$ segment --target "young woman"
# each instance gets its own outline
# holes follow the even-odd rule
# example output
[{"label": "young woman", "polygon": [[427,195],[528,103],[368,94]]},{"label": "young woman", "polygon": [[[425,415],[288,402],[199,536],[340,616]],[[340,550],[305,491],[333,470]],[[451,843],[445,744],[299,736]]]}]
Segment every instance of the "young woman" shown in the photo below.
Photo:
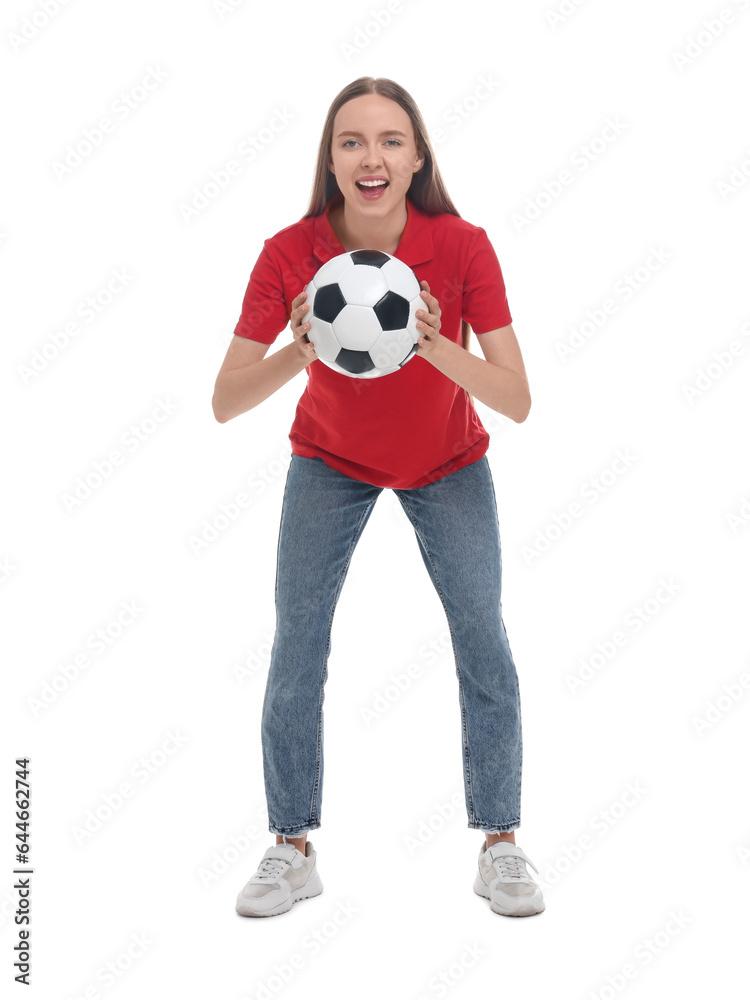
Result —
[{"label": "young woman", "polygon": [[[520,424],[530,411],[530,394],[524,364],[513,329],[499,262],[484,230],[462,219],[446,192],[420,111],[408,93],[391,79],[362,77],[343,89],[331,104],[321,139],[311,201],[305,217],[266,240],[249,280],[239,320],[215,384],[212,410],[222,424],[255,407],[304,368],[308,377],[289,436],[293,448],[281,513],[275,595],[277,622],[262,714],[263,764],[270,830],[277,838],[236,900],[238,914],[265,917],[290,910],[294,902],[323,892],[309,831],[320,827],[323,774],[323,702],[334,610],[357,542],[383,488],[393,489],[414,528],[422,559],[445,608],[454,650],[461,708],[465,794],[469,828],[484,831],[474,888],[498,914],[522,916],[543,911],[542,893],[525,867],[532,862],[514,841],[520,818],[522,739],[518,680],[501,613],[501,555],[494,487],[486,453],[490,441],[473,405],[473,396]],[[373,379],[348,378],[318,361],[306,334],[310,328],[304,287],[327,259],[354,249],[376,249],[398,257],[414,270],[423,290],[418,353],[396,373]],[[289,322],[293,340],[266,358],[266,352]],[[470,327],[475,331],[485,360],[469,352]]]}]

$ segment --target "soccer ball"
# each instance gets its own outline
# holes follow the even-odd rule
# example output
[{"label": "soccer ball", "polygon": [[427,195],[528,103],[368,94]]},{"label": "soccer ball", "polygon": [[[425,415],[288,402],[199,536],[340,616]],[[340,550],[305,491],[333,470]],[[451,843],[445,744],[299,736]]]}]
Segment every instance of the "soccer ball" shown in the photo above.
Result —
[{"label": "soccer ball", "polygon": [[304,318],[312,325],[306,336],[314,346],[318,359],[335,371],[353,378],[375,378],[396,372],[415,355],[421,333],[417,328],[416,309],[425,308],[419,282],[411,268],[396,257],[377,250],[361,249],[338,255],[323,264],[306,287],[308,308]]}]

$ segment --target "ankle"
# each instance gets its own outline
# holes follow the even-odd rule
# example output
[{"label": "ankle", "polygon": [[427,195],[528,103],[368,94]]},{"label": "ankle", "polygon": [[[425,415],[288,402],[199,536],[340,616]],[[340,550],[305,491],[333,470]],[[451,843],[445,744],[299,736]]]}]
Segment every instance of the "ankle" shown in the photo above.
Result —
[{"label": "ankle", "polygon": [[515,845],[515,831],[507,831],[497,834],[486,834],[486,843],[488,848],[499,842],[509,842]]},{"label": "ankle", "polygon": [[[299,838],[286,837],[286,843],[291,844],[304,855],[307,838],[307,834]],[[277,845],[284,842],[284,836],[276,834],[276,843]]]}]

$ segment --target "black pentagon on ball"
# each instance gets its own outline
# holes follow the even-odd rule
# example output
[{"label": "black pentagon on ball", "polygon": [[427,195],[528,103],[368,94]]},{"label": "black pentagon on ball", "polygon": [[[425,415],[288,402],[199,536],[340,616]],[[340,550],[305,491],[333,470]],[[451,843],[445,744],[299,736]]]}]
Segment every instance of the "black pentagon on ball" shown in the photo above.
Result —
[{"label": "black pentagon on ball", "polygon": [[368,352],[346,349],[342,349],[337,356],[335,360],[336,364],[351,374],[361,374],[365,372],[373,370],[375,366]]},{"label": "black pentagon on ball", "polygon": [[373,308],[383,330],[388,331],[405,329],[409,318],[409,302],[400,295],[389,290]]},{"label": "black pentagon on ball", "polygon": [[384,266],[390,258],[388,254],[380,251],[370,250],[360,250],[349,253],[354,264],[365,264],[379,268]]},{"label": "black pentagon on ball", "polygon": [[337,283],[333,283],[322,287],[316,290],[313,305],[313,316],[331,324],[347,304]]}]

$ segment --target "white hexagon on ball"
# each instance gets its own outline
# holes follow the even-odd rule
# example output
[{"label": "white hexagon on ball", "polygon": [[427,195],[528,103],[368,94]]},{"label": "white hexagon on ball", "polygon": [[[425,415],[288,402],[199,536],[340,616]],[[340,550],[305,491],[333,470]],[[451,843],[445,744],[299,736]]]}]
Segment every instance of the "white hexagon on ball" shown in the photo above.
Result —
[{"label": "white hexagon on ball", "polygon": [[314,345],[315,353],[319,359],[330,361],[334,361],[341,348],[330,324],[322,320],[318,319],[315,324],[307,334],[308,340]]},{"label": "white hexagon on ball", "polygon": [[345,300],[348,304],[372,308],[388,291],[389,287],[381,269],[370,265],[356,264],[338,279],[338,284]]},{"label": "white hexagon on ball", "polygon": [[374,363],[378,368],[399,367],[407,357],[414,344],[412,337],[407,330],[383,332],[369,350],[370,355]]},{"label": "white hexagon on ball", "polygon": [[323,264],[313,277],[312,281],[316,288],[320,288],[326,285],[337,283],[354,265],[348,254],[342,254],[331,259],[327,262]]},{"label": "white hexagon on ball", "polygon": [[376,314],[369,306],[346,305],[331,324],[334,335],[342,348],[357,351],[367,351],[383,332]]},{"label": "white hexagon on ball", "polygon": [[411,271],[404,268],[403,263],[397,258],[393,258],[383,265],[380,271],[390,290],[397,293],[410,302],[419,297],[421,289],[415,275]]}]

